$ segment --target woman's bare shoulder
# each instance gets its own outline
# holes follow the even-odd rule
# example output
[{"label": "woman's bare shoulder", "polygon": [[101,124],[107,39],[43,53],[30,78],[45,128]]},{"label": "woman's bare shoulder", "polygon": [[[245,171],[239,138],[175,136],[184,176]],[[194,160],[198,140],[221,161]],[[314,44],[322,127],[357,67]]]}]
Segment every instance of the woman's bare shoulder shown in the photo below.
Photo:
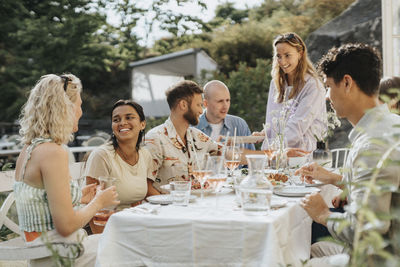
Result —
[{"label": "woman's bare shoulder", "polygon": [[32,152],[32,156],[36,157],[37,158],[45,160],[46,159],[54,159],[60,157],[68,157],[68,153],[62,146],[55,143],[45,143],[38,145]]}]

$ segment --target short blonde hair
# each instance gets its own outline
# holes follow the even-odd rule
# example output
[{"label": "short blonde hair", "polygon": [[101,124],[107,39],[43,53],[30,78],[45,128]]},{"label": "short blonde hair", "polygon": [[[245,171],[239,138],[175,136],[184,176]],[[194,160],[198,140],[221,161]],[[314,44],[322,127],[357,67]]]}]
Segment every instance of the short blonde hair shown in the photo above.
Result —
[{"label": "short blonde hair", "polygon": [[78,96],[82,90],[82,85],[80,79],[71,74],[65,74],[60,76],[52,74],[48,74],[41,77],[34,87],[30,92],[29,97],[22,109],[20,117],[20,133],[23,144],[30,144],[34,138],[51,138],[56,144],[64,144],[73,139],[73,130],[75,115],[75,103]]}]

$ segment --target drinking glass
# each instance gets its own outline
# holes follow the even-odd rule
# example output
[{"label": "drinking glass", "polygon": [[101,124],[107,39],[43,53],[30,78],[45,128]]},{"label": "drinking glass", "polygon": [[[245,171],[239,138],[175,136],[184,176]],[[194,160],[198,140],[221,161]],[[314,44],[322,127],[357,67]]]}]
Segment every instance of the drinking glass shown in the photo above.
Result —
[{"label": "drinking glass", "polygon": [[86,176],[82,176],[80,177],[77,179],[76,180],[79,188],[81,191],[86,184]]},{"label": "drinking glass", "polygon": [[207,163],[209,156],[208,154],[204,154],[202,157],[196,158],[195,162],[193,164],[193,175],[197,181],[199,181],[201,188],[201,202],[203,202],[204,196],[204,185],[210,174],[210,170],[207,169]]},{"label": "drinking glass", "polygon": [[274,159],[276,159],[276,157],[278,149],[278,145],[275,141],[271,141],[273,142],[270,142],[266,150],[265,148],[263,151],[266,156],[268,161],[267,162],[268,167],[272,169],[275,165],[274,163]]},{"label": "drinking glass", "polygon": [[172,199],[172,201],[174,205],[183,206],[187,206],[189,202],[190,195],[191,189],[191,182],[189,181],[172,181],[170,184]]},{"label": "drinking glass", "polygon": [[286,139],[283,135],[279,134],[281,135],[277,135],[275,139],[270,143],[270,149],[272,150],[271,161],[271,167],[278,170],[278,169],[282,169],[287,167],[287,161],[286,148],[288,147]]},{"label": "drinking glass", "polygon": [[213,188],[216,195],[216,206],[218,206],[218,194],[220,191],[224,183],[226,182],[227,178],[227,170],[225,166],[225,159],[221,156],[210,156],[207,164],[207,168],[210,172],[209,176],[207,180],[211,187],[212,188]]},{"label": "drinking glass", "polygon": [[[86,176],[83,175],[76,179],[73,179],[73,183],[78,187],[81,192],[82,192],[82,191],[86,184]],[[84,204],[83,204],[80,202],[74,206],[74,209],[80,209],[86,205]]]},{"label": "drinking glass", "polygon": [[[107,222],[109,218],[115,211],[116,205],[112,205],[112,206],[107,207],[100,210],[96,213],[94,217],[93,222],[95,225],[102,226],[104,227]],[[104,188],[107,188],[114,185],[117,178],[105,176],[101,176],[96,179],[99,181],[100,185],[104,184]]]},{"label": "drinking glass", "polygon": [[242,152],[242,147],[238,144],[234,145],[231,143],[227,148],[226,154],[225,165],[228,169],[229,170],[228,175],[228,177],[233,177],[233,174],[234,170],[238,168],[240,164]]}]

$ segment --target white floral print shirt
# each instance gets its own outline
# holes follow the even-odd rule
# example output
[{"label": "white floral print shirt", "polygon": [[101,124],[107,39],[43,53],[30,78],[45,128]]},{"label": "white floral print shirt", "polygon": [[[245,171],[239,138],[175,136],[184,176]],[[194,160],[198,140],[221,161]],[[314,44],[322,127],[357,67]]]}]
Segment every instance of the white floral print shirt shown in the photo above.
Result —
[{"label": "white floral print shirt", "polygon": [[191,180],[192,176],[192,164],[195,160],[195,157],[200,158],[206,153],[210,153],[212,155],[220,155],[222,147],[206,135],[196,128],[190,127],[186,131],[187,146],[185,146],[183,141],[177,133],[172,121],[168,118],[165,123],[152,129],[146,134],[145,141],[146,147],[150,152],[152,157],[154,170],[151,172],[154,177],[154,187],[160,190],[160,186],[175,180]]}]

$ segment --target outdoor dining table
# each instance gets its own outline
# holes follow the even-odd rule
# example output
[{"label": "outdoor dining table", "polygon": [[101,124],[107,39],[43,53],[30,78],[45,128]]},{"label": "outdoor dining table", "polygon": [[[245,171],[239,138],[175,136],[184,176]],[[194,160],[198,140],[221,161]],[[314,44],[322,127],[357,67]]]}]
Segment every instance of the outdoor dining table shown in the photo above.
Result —
[{"label": "outdoor dining table", "polygon": [[113,214],[108,221],[99,243],[96,266],[265,266],[302,266],[301,261],[309,259],[311,239],[311,219],[299,204],[301,197],[280,197],[273,195],[273,200],[284,199],[288,201],[285,207],[270,210],[266,215],[256,216],[245,215],[241,209],[236,205],[234,193],[226,193],[218,195],[218,207],[214,195],[206,196],[202,202],[199,198],[188,206],[158,205],[146,203],[141,206],[145,210],[156,210],[152,213],[143,211],[139,208],[132,208]]}]

